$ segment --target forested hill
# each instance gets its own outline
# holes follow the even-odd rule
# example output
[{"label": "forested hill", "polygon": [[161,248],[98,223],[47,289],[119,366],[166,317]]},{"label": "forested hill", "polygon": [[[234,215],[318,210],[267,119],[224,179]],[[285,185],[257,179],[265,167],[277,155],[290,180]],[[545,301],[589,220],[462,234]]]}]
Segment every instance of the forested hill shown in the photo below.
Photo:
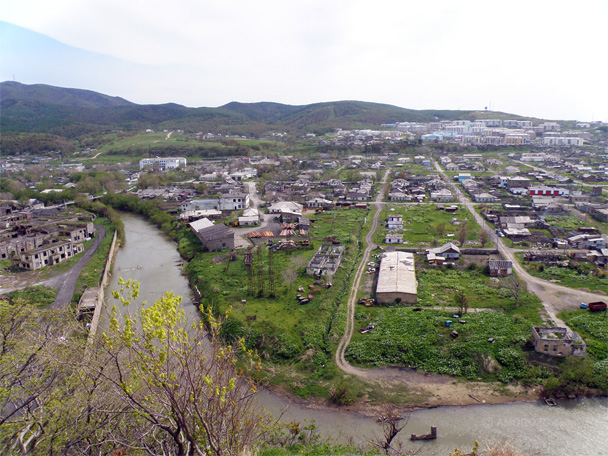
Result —
[{"label": "forested hill", "polygon": [[36,101],[55,104],[63,106],[93,108],[124,106],[134,105],[134,104],[120,97],[113,97],[88,90],[64,88],[41,84],[36,84],[28,85],[13,81],[0,82],[0,100]]},{"label": "forested hill", "polygon": [[139,105],[118,97],[113,97],[86,90],[61,88],[42,84],[28,85],[9,81],[0,83],[1,125],[4,134],[19,133],[45,133],[59,136],[66,139],[74,139],[88,134],[115,129],[136,130],[144,128],[163,129],[181,129],[188,132],[210,132],[250,135],[260,134],[271,130],[298,133],[314,132],[321,133],[337,128],[378,128],[380,124],[407,121],[422,122],[446,120],[479,118],[498,113],[445,110],[418,110],[406,109],[390,105],[357,101],[339,101],[297,106],[266,102],[256,103],[243,103],[233,102],[217,108],[190,108],[173,103],[158,105]]}]

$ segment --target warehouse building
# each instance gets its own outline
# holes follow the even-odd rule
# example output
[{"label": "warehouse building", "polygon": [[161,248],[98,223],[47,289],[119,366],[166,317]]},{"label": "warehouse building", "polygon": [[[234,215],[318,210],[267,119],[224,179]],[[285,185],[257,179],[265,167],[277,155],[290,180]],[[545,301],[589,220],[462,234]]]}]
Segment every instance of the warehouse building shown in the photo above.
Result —
[{"label": "warehouse building", "polygon": [[415,304],[417,299],[417,285],[414,262],[414,254],[407,252],[396,251],[394,252],[387,252],[383,254],[380,265],[378,281],[376,292],[376,299],[379,304],[398,303]]}]

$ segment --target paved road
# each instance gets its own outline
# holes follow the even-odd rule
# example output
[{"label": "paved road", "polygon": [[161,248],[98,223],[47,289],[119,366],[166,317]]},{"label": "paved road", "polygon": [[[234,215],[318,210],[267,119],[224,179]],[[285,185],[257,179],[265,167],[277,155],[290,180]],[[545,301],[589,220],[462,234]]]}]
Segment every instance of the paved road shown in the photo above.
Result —
[{"label": "paved road", "polygon": [[377,247],[373,240],[382,206],[381,204],[390,170],[389,167],[385,173],[382,180],[382,187],[378,192],[377,196],[373,205],[376,210],[373,218],[372,225],[365,238],[367,245],[354,277],[347,306],[347,316],[345,332],[340,341],[335,355],[335,359],[338,366],[344,372],[371,380],[376,378],[375,370],[366,370],[355,368],[346,361],[345,356],[345,351],[349,344],[353,334],[354,328],[354,317],[357,295],[363,273],[366,267],[371,251]]},{"label": "paved road", "polygon": [[58,293],[56,299],[50,307],[58,308],[70,303],[75,290],[76,282],[82,270],[96,251],[104,238],[106,233],[105,227],[96,224],[97,233],[92,245],[85,251],[77,263],[70,270],[51,278],[36,284],[53,288],[58,288]]},{"label": "paved road", "polygon": [[526,283],[529,292],[533,293],[540,298],[549,319],[555,324],[559,326],[567,327],[564,322],[557,318],[557,314],[563,310],[578,308],[580,302],[589,302],[605,300],[606,296],[565,287],[530,275],[519,263],[514,254],[514,250],[507,247],[502,239],[497,236],[495,232],[486,222],[474,209],[474,205],[464,194],[448,177],[435,161],[435,166],[437,170],[444,178],[452,188],[459,201],[466,206],[482,229],[486,230],[502,256],[507,260],[511,260],[513,264],[513,268],[520,279]]}]

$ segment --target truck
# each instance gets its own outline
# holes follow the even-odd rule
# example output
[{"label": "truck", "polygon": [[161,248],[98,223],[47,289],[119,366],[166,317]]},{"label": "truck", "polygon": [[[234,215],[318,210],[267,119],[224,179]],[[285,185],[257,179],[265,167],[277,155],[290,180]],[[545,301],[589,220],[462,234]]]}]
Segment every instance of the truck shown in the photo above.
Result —
[{"label": "truck", "polygon": [[604,311],[606,310],[608,306],[605,302],[601,301],[597,301],[599,302],[592,302],[588,303],[588,307],[590,311],[598,312],[600,311]]}]

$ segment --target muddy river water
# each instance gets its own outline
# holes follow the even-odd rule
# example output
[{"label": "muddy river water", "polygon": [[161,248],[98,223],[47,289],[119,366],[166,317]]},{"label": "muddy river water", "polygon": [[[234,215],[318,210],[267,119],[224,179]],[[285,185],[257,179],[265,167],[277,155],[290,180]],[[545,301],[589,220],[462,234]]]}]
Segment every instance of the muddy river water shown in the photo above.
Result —
[{"label": "muddy river water", "polygon": [[[508,440],[517,448],[529,454],[560,456],[591,456],[608,455],[608,399],[584,399],[561,401],[556,408],[539,403],[520,403],[500,405],[457,407],[443,407],[415,411],[410,414],[408,424],[401,437],[406,448],[416,449],[422,447],[419,455],[446,455],[456,447],[469,450],[474,440],[489,442]],[[186,279],[181,273],[180,264],[181,260],[174,243],[166,239],[159,230],[141,218],[128,214],[123,214],[126,232],[126,243],[118,252],[114,266],[110,289],[117,289],[118,278],[135,279],[141,283],[142,297],[150,302],[156,300],[166,291],[170,290],[183,297],[183,306],[189,319],[198,318]],[[298,404],[268,391],[262,391],[258,396],[258,404],[277,416],[281,414],[284,420],[314,421],[320,434],[339,442],[365,445],[380,432],[374,419],[360,414],[329,408],[320,409]],[[431,425],[437,426],[439,439],[427,443],[409,442],[410,433],[428,433]],[[114,303],[106,302],[106,309]]]}]

